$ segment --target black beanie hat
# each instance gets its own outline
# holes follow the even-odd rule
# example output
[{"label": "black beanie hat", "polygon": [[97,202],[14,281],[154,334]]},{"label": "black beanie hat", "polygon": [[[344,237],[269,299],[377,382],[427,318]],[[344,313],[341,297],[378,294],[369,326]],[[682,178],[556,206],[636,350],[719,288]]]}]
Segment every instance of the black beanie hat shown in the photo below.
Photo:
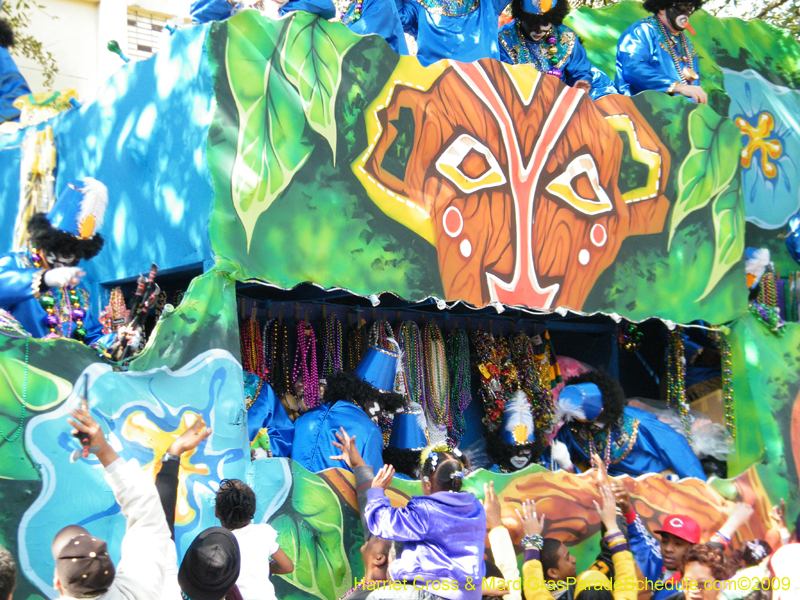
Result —
[{"label": "black beanie hat", "polygon": [[178,581],[183,594],[191,600],[222,600],[235,584],[240,574],[240,555],[238,543],[235,537],[229,530],[219,527],[213,527],[205,530],[196,537],[186,552],[179,570]]}]

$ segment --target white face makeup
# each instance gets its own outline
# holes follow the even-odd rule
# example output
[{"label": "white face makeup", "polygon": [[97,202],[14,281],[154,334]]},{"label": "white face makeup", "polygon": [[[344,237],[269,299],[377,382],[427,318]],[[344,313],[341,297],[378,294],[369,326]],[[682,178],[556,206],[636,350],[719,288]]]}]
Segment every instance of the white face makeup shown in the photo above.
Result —
[{"label": "white face makeup", "polygon": [[521,469],[528,465],[531,459],[531,451],[528,447],[520,450],[516,455],[509,459],[510,464],[517,470]]},{"label": "white face makeup", "polygon": [[539,26],[539,32],[535,33],[531,32],[531,37],[533,41],[541,41],[548,34],[552,27],[550,23]]}]

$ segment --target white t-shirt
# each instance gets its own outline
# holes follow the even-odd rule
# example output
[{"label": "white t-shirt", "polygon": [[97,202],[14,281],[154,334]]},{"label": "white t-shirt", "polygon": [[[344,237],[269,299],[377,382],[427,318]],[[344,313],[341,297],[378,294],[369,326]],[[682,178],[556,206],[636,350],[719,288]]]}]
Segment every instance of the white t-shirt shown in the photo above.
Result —
[{"label": "white t-shirt", "polygon": [[280,549],[277,540],[277,532],[268,524],[251,524],[232,531],[238,542],[239,546],[241,559],[240,574],[236,583],[243,600],[276,600],[274,588],[269,578],[269,558]]}]

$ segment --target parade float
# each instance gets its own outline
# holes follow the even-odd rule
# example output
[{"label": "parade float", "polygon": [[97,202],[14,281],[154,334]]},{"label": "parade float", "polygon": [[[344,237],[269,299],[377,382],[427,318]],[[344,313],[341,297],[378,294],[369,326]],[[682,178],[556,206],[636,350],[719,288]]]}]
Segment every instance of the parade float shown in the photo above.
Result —
[{"label": "parade float", "polygon": [[[635,356],[637,338],[626,322],[669,332],[698,320],[715,325],[723,351],[719,420],[735,441],[727,462],[728,479],[672,481],[658,473],[625,480],[637,511],[652,530],[668,512],[695,516],[707,538],[724,520],[723,510],[744,499],[757,510],[738,540],[768,536],[770,507],[785,497],[792,517],[800,507],[798,468],[800,457],[800,339],[793,263],[781,238],[800,205],[800,44],[764,23],[715,18],[701,12],[693,20],[709,106],[654,92],[590,100],[583,94],[529,68],[484,60],[469,64],[445,61],[423,68],[414,57],[396,55],[381,38],[355,36],[343,26],[300,12],[275,21],[248,10],[224,22],[183,28],[154,58],[121,67],[92,102],[0,136],[0,221],[4,253],[18,246],[33,187],[52,185],[51,199],[75,179],[92,176],[108,185],[103,251],[85,264],[92,311],[113,310],[109,296],[115,286],[127,291],[156,262],[163,287],[188,288],[165,305],[143,348],[132,360],[113,364],[76,339],[36,340],[4,320],[0,357],[0,544],[11,549],[23,572],[14,597],[55,596],[49,547],[54,533],[67,522],[80,523],[107,540],[116,561],[125,523],[94,459],[70,462],[77,444],[64,419],[88,387],[89,404],[117,450],[154,474],[170,441],[200,413],[215,431],[206,444],[184,457],[174,538],[181,553],[200,530],[215,524],[213,494],[222,477],[248,481],[258,496],[257,520],[271,523],[296,569],[275,579],[279,598],[339,598],[364,571],[357,551],[362,542],[352,473],[342,469],[311,473],[284,457],[251,461],[242,367],[257,368],[278,351],[271,331],[322,329],[334,314],[347,332],[385,321],[425,320],[443,329],[541,335],[547,329],[557,352],[618,375],[627,389],[646,361]],[[572,546],[581,567],[593,560],[601,528],[591,501],[598,496],[590,475],[578,476],[535,465],[507,475],[479,469],[464,486],[482,496],[484,481],[493,480],[515,543],[522,533],[513,508],[531,496],[548,516],[548,532]],[[570,17],[594,64],[611,74],[618,34],[644,14],[637,3],[623,3],[601,11],[579,10]],[[746,246],[770,248],[774,264],[758,308],[750,309],[743,261]],[[461,408],[463,442],[480,438],[482,407],[475,387],[471,406]],[[396,480],[389,495],[399,505],[419,490],[417,482]],[[242,341],[244,328],[259,335],[266,358]],[[283,365],[287,381],[273,384],[281,395],[289,393],[291,356]],[[675,384],[671,399],[679,413],[688,409]]]}]

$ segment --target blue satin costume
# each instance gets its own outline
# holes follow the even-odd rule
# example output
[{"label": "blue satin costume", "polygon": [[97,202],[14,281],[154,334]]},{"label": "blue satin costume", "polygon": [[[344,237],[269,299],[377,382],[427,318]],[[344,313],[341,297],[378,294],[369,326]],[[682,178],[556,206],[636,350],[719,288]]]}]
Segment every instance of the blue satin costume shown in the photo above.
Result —
[{"label": "blue satin costume", "polygon": [[[628,406],[624,408],[623,424],[620,433],[612,436],[611,462],[608,468],[609,474],[613,476],[627,474],[634,477],[648,473],[659,473],[670,468],[682,478],[687,477],[695,477],[705,481],[707,478],[697,457],[686,439],[652,414],[637,408]],[[573,462],[590,462],[588,442],[579,440],[574,427],[566,423],[559,431],[557,439],[567,444]]]},{"label": "blue satin costume", "polygon": [[[486,516],[483,507],[473,494],[466,492],[439,492],[426,496],[413,496],[405,507],[393,508],[383,488],[373,488],[367,491],[367,502],[364,512],[365,520],[371,534],[386,539],[404,542],[402,553],[389,565],[388,574],[392,580],[405,580],[410,582],[417,578],[427,581],[458,581],[458,589],[428,589],[429,593],[451,600],[479,600],[482,595],[481,583],[485,573],[484,557],[486,528]],[[419,589],[425,584],[418,583]]]},{"label": "blue satin costume", "polygon": [[[535,42],[527,38],[517,25],[517,21],[512,21],[500,28],[498,37],[501,60],[509,64],[532,64],[540,73],[545,73],[552,68],[557,68],[562,71],[561,81],[572,87],[579,81],[591,82],[592,87],[589,95],[593,100],[606,95],[617,93],[609,77],[591,64],[585,50],[574,31],[563,25],[555,27],[560,51],[558,55],[560,60],[555,64],[550,63],[546,49],[548,45],[543,42]],[[526,46],[527,52],[521,51],[522,44]]]},{"label": "blue satin costume", "polygon": [[340,454],[339,450],[333,446],[333,441],[338,441],[334,434],[342,427],[352,436],[356,437],[355,444],[366,464],[371,465],[376,473],[383,465],[383,437],[380,429],[360,407],[347,401],[342,400],[334,403],[323,404],[301,415],[294,423],[295,430],[291,458],[313,473],[330,468],[348,468],[341,460],[331,460],[329,456]]},{"label": "blue satin costume", "polygon": [[291,453],[294,435],[294,424],[289,417],[272,387],[255,374],[248,371],[243,371],[245,396],[253,403],[247,409],[249,439],[252,443],[262,428],[266,428],[269,437],[271,454],[275,457],[289,457]]},{"label": "blue satin costume", "polygon": [[417,56],[422,66],[427,66],[441,59],[450,59],[462,62],[473,62],[483,58],[500,59],[497,34],[498,28],[498,17],[511,0],[395,0],[404,31],[415,37],[418,48]]},{"label": "blue satin costume", "polygon": [[357,0],[353,0],[342,18],[342,22],[353,32],[360,35],[374,34],[384,38],[396,53],[403,55],[408,55],[408,49],[396,5],[393,0],[363,0],[360,17],[356,18],[355,11]]},{"label": "blue satin costume", "polygon": [[[665,46],[660,29],[656,21],[657,17],[649,17],[630,26],[621,36],[617,45],[615,85],[619,93],[630,96],[648,90],[665,92],[675,83],[681,83],[681,76],[671,56]],[[688,44],[691,66],[699,76],[698,56],[689,38],[684,32],[680,37],[685,39]],[[681,48],[677,55],[683,54],[683,41],[680,42]],[[700,86],[699,79],[691,84]],[[681,67],[687,66],[688,63],[681,62]],[[671,37],[677,40],[677,35]]]},{"label": "blue satin costume", "polygon": [[20,72],[15,62],[6,48],[0,47],[0,123],[8,121],[18,121],[20,116],[20,111],[12,105],[13,101],[20,96],[26,95],[32,93],[26,81]]},{"label": "blue satin costume", "polygon": [[[232,16],[235,11],[241,10],[241,3],[230,0],[193,0],[190,9],[190,14],[193,21],[201,23],[224,20]],[[282,18],[292,11],[303,11],[316,14],[325,19],[330,19],[334,17],[336,12],[332,0],[291,0],[279,9],[279,13]]]},{"label": "blue satin costume", "polygon": [[[0,257],[0,307],[12,314],[29,333],[38,338],[42,338],[49,334],[50,329],[46,322],[47,313],[34,294],[34,277],[41,269],[34,267],[31,255],[27,252],[6,254]],[[93,316],[88,302],[84,302],[82,306],[86,312],[83,324],[87,334],[82,342],[90,345],[98,341],[109,344],[115,334],[108,334],[108,339],[100,340],[104,336],[101,325]],[[64,322],[62,326],[62,336],[72,338],[78,326],[73,322]],[[56,306],[60,306],[62,292],[57,288],[51,288],[51,292],[56,302]],[[89,298],[84,286],[80,285],[76,288],[83,293],[84,298]]]}]

